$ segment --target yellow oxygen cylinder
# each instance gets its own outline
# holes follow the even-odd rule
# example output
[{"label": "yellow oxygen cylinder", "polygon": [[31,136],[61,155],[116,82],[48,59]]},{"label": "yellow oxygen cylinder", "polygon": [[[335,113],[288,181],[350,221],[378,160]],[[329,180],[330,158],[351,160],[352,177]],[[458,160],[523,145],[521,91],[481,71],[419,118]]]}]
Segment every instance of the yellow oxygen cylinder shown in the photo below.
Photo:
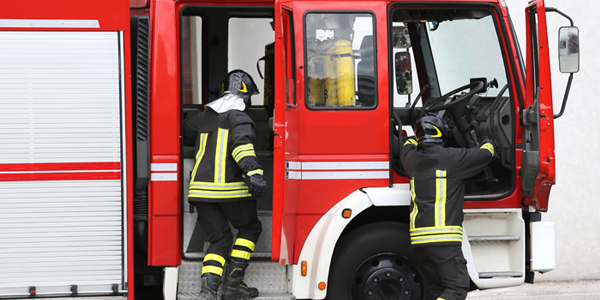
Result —
[{"label": "yellow oxygen cylinder", "polygon": [[345,40],[340,40],[335,43],[334,49],[335,53],[335,69],[337,80],[337,96],[338,106],[342,107],[345,106],[354,106],[355,97],[356,89],[355,91],[354,60],[352,57],[352,45],[351,41]]},{"label": "yellow oxygen cylinder", "polygon": [[318,52],[318,48],[319,42],[315,41],[308,43],[307,47],[308,51],[307,56],[308,66],[307,70],[308,78],[308,102],[310,106],[323,106],[325,101],[324,96],[324,73],[323,56]]},{"label": "yellow oxygen cylinder", "polygon": [[325,106],[338,106],[337,87],[337,75],[334,56],[335,54],[335,48],[332,44],[334,40],[327,40],[322,43],[321,48],[325,50],[323,52],[324,74],[324,90]]}]

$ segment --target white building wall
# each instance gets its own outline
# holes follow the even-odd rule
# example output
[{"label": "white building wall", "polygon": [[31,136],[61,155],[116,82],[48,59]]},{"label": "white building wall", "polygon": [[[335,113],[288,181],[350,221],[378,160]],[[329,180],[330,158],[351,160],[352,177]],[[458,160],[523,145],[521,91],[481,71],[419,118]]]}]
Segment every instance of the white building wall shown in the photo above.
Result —
[{"label": "white building wall", "polygon": [[[599,119],[596,113],[600,106],[600,86],[598,82],[600,67],[600,57],[595,47],[600,45],[600,31],[596,29],[597,11],[600,7],[600,2],[591,0],[545,0],[546,6],[557,8],[571,17],[579,28],[580,34],[581,53],[580,72],[575,74],[566,110],[563,116],[555,121],[556,155],[556,184],[552,189],[550,199],[549,212],[543,216],[544,220],[556,222],[556,269],[548,273],[536,276],[536,281],[575,280],[584,279],[600,279],[600,218],[597,214],[600,210],[600,202],[595,190],[600,186],[599,160],[597,154],[600,149],[600,136],[597,132],[595,120]],[[560,26],[568,26],[570,21],[555,13],[548,13],[548,20],[555,115],[559,112],[569,74],[560,73],[558,67],[558,30]],[[522,50],[525,51],[525,20],[524,9],[529,0],[506,0],[520,41]]]}]

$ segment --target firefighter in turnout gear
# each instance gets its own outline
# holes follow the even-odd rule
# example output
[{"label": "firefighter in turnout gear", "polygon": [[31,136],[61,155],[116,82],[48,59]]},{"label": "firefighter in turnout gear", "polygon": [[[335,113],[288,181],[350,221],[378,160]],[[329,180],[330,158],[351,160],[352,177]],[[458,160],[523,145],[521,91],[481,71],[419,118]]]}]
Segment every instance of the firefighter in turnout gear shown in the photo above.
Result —
[{"label": "firefighter in turnout gear", "polygon": [[462,300],[466,298],[470,285],[465,259],[461,250],[462,238],[463,206],[465,190],[464,180],[481,173],[494,157],[494,147],[486,138],[479,148],[445,148],[444,144],[447,134],[447,127],[437,115],[427,114],[416,121],[415,127],[416,141],[413,137],[407,139],[401,151],[401,161],[410,179],[411,193],[410,235],[413,248],[417,248],[422,255],[422,262],[428,299],[447,300]]},{"label": "firefighter in turnout gear", "polygon": [[[192,172],[188,198],[189,202],[197,208],[198,220],[204,231],[205,239],[210,243],[204,259],[201,278],[202,284],[199,300],[215,300],[220,283],[223,277],[222,299],[227,300],[250,299],[258,296],[258,290],[247,286],[243,281],[246,268],[253,250],[262,230],[261,224],[257,216],[256,199],[263,195],[267,187],[262,175],[263,171],[257,160],[254,148],[256,133],[255,125],[246,112],[250,104],[251,96],[259,93],[256,85],[250,75],[241,70],[235,70],[228,73],[223,80],[222,97],[206,105],[206,110],[185,122],[184,137],[186,142],[196,141],[195,165]],[[234,244],[233,236],[229,223],[239,231]]]}]

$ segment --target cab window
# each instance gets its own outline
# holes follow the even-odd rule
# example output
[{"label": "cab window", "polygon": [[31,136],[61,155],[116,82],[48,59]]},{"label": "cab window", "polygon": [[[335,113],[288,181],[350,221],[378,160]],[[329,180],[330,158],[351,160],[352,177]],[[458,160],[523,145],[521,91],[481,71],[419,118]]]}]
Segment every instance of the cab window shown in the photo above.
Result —
[{"label": "cab window", "polygon": [[307,13],[305,17],[305,61],[306,106],[310,109],[365,109],[374,108],[377,103],[377,92],[375,50],[375,41],[373,31],[374,17],[368,13]]}]

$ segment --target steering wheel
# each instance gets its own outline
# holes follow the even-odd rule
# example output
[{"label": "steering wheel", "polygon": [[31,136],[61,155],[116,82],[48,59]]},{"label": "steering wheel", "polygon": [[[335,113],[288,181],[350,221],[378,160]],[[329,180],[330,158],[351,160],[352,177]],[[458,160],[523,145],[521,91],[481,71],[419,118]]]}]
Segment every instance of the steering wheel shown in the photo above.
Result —
[{"label": "steering wheel", "polygon": [[[478,81],[460,87],[447,93],[436,99],[431,103],[425,107],[425,112],[433,112],[447,109],[460,103],[471,98],[475,94],[480,92],[484,87],[484,82]],[[460,96],[454,98],[449,102],[445,104],[444,103],[447,99],[461,91],[466,89],[470,89],[470,92]]]}]

